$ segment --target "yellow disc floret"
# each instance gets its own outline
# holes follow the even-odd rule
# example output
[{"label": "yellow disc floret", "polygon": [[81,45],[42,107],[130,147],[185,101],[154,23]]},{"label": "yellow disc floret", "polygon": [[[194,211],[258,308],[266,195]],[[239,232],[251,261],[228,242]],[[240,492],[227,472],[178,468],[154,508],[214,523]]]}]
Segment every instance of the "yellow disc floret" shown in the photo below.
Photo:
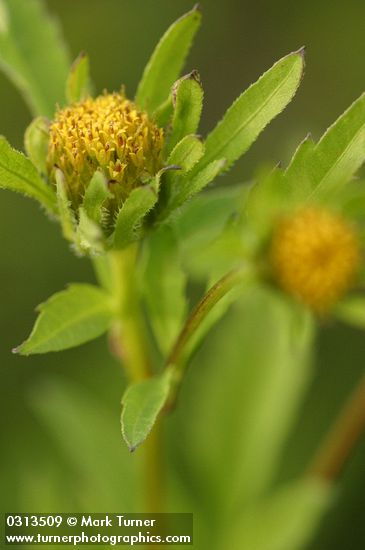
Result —
[{"label": "yellow disc floret", "polygon": [[275,279],[283,290],[294,296],[317,312],[322,313],[329,309],[353,284],[360,261],[360,246],[355,228],[348,222],[338,215],[318,207],[306,207],[296,213],[281,220],[275,229],[271,243],[270,258]]},{"label": "yellow disc floret", "polygon": [[146,113],[138,110],[135,104],[119,93],[105,94],[94,99],[90,98],[57,111],[54,120],[50,126],[50,138],[48,156],[48,170],[52,176],[55,166],[63,172],[69,196],[74,206],[78,205],[96,169],[101,169],[109,182],[110,189],[119,205],[126,198],[132,189],[140,185],[149,178],[156,174],[161,167],[161,153],[164,141],[163,130],[159,128],[151,121]]}]

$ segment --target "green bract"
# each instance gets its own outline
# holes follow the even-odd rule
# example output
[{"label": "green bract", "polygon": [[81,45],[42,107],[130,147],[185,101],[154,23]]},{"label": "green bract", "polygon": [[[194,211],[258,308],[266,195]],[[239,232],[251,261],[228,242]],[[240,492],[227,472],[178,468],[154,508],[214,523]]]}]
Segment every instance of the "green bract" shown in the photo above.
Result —
[{"label": "green bract", "polygon": [[[205,380],[192,415],[194,425],[212,426],[217,437],[209,447],[200,442],[190,450],[196,461],[196,475],[203,485],[214,487],[226,506],[225,515],[236,519],[219,549],[247,547],[251,550],[300,550],[330,502],[331,490],[317,479],[293,483],[283,490],[272,490],[276,465],[310,378],[310,359],[317,318],[329,313],[358,327],[365,327],[365,298],[355,286],[364,282],[363,257],[365,213],[364,183],[353,178],[365,160],[365,95],[361,96],[316,143],[308,136],[298,147],[287,169],[279,167],[260,169],[252,184],[206,189],[249,149],[262,131],[293,99],[305,69],[303,48],[281,59],[236,99],[205,138],[198,133],[205,92],[197,70],[181,74],[202,16],[198,6],[172,24],[162,37],[145,68],[133,100],[128,100],[122,92],[93,96],[89,58],[83,52],[72,65],[56,25],[46,15],[39,0],[0,0],[0,66],[23,94],[35,117],[25,132],[24,154],[13,149],[5,138],[0,136],[0,187],[35,199],[58,225],[76,252],[91,257],[99,285],[73,284],[41,304],[38,317],[29,338],[14,351],[24,355],[65,350],[108,333],[111,349],[123,365],[129,384],[122,399],[121,432],[131,452],[143,443],[163,413],[173,409],[188,362],[209,331],[217,324],[234,302],[242,309],[239,346],[234,325],[224,332],[224,350],[213,354],[223,363],[224,373],[216,370]],[[330,234],[334,227],[343,238],[341,248],[353,250],[352,267],[332,294],[326,289],[330,309],[307,307],[299,293],[292,292],[290,276],[304,267],[295,265],[284,283],[275,274],[272,249],[281,224],[312,208]],[[299,237],[310,235],[309,257],[321,231],[306,226]],[[209,389],[215,379],[220,407],[211,411]],[[230,367],[239,357],[243,367],[233,388]],[[216,456],[227,466],[224,480],[217,481]],[[301,241],[296,239],[282,261],[290,264]],[[192,308],[188,288],[190,282],[195,293],[207,286]],[[238,437],[227,436],[227,425],[231,426]],[[231,414],[236,404],[243,415]],[[26,25],[29,32],[23,34],[17,30]]]},{"label": "green bract", "polygon": [[[85,53],[79,56],[59,86],[58,96],[45,82],[41,91],[42,78],[34,81],[32,69],[12,62],[9,45],[16,41],[18,49],[23,46],[11,32],[23,16],[18,2],[2,2],[8,23],[0,41],[0,59],[6,67],[10,66],[15,81],[28,98],[39,98],[35,111],[42,116],[34,121],[26,131],[25,146],[30,160],[27,171],[20,172],[20,158],[16,152],[6,155],[6,165],[9,175],[1,174],[0,185],[5,188],[12,188],[35,198],[59,219],[65,237],[72,242],[79,252],[95,255],[108,250],[125,248],[132,242],[141,238],[158,223],[169,218],[170,214],[211,182],[222,170],[226,169],[246,151],[264,128],[291,100],[299,84],[303,69],[303,51],[289,55],[280,61],[234,103],[217,127],[203,140],[196,135],[202,110],[203,91],[198,72],[194,71],[177,81],[201,19],[200,10],[195,8],[177,21],[169,28],[157,46],[143,74],[135,99],[136,107],[147,111],[150,117],[165,128],[165,144],[162,160],[162,169],[151,179],[144,182],[126,197],[116,213],[110,210],[110,186],[107,178],[102,184],[99,176],[97,199],[93,197],[95,185],[91,180],[86,186],[81,203],[76,209],[73,204],[74,199],[68,192],[68,176],[60,173],[56,176],[57,186],[48,180],[46,164],[48,133],[48,123],[44,116],[52,118],[56,105],[74,104],[90,97],[89,61]],[[49,62],[62,57],[62,67],[67,63],[63,48],[58,46],[59,36],[55,32],[46,47]],[[43,15],[37,2],[31,2],[34,21],[34,30],[42,25]],[[33,179],[38,178],[37,193],[29,188],[29,170],[33,170]],[[17,168],[17,183],[9,176],[13,166]],[[38,61],[38,72],[44,64],[43,58]],[[91,200],[93,212],[89,213]],[[52,33],[52,25],[46,31]],[[46,72],[41,77],[46,80]]]}]

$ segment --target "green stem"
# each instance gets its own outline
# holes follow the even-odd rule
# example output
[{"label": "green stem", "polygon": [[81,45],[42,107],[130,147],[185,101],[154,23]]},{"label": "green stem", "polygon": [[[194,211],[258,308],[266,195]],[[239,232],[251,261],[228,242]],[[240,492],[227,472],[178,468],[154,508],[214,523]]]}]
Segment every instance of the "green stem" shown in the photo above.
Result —
[{"label": "green stem", "polygon": [[309,475],[318,477],[328,480],[333,480],[337,478],[354,450],[359,440],[365,429],[365,375],[364,375],[345,404],[316,455],[309,469]]},{"label": "green stem", "polygon": [[[137,382],[151,376],[151,367],[143,317],[140,305],[140,295],[136,276],[137,270],[136,264],[138,251],[137,244],[119,251],[114,251],[109,254],[109,262],[111,277],[107,278],[105,265],[102,263],[96,266],[99,278],[114,296],[117,315],[117,319],[112,334],[115,346],[131,382]],[[145,478],[145,507],[146,513],[159,513],[163,511],[163,444],[161,426],[156,425],[145,444],[142,458],[143,464],[143,474]]]},{"label": "green stem", "polygon": [[168,410],[174,406],[186,366],[188,357],[187,348],[204,320],[213,308],[228,292],[248,278],[252,276],[252,271],[245,266],[232,270],[225,275],[212,287],[208,291],[192,312],[181,331],[166,361],[166,367],[174,366],[175,372],[173,386],[167,408]]},{"label": "green stem", "polygon": [[145,327],[139,301],[139,294],[136,279],[136,262],[138,249],[135,244],[125,249],[118,251],[114,251],[110,253],[110,262],[112,274],[113,290],[117,315],[117,320],[113,329],[112,335],[115,339],[120,356],[131,381],[134,382],[141,380],[149,376],[151,370],[148,349],[146,342]]}]

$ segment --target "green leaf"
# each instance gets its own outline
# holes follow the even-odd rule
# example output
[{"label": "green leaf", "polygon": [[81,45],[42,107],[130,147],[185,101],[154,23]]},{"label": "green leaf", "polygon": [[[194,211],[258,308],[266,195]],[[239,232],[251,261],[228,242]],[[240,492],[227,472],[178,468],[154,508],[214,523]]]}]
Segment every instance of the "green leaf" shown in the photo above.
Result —
[{"label": "green leaf", "polygon": [[36,200],[53,213],[57,213],[56,196],[51,187],[47,185],[38,173],[35,167],[30,160],[21,153],[13,149],[4,137],[0,136],[0,188],[7,189],[14,191],[19,192]]},{"label": "green leaf", "polygon": [[315,144],[310,135],[308,135],[299,146],[295,152],[289,165],[285,172],[285,193],[297,202],[304,200],[313,189],[313,182],[309,174],[308,167],[312,161],[315,148]]},{"label": "green leaf", "polygon": [[[184,172],[190,171],[200,159],[204,153],[204,145],[198,137],[194,135],[187,135],[175,146],[168,159],[167,164],[170,165],[179,167]],[[167,175],[175,179],[177,173],[170,173]]]},{"label": "green leaf", "polygon": [[117,249],[123,248],[132,242],[138,239],[140,235],[144,218],[157,202],[158,190],[153,184],[149,184],[137,188],[132,191],[120,210],[116,221],[115,230],[113,236],[113,247]]},{"label": "green leaf", "polygon": [[82,206],[85,212],[90,219],[98,224],[101,223],[103,216],[103,204],[107,199],[112,197],[112,193],[109,191],[106,178],[100,171],[96,171],[89,184],[85,192]]},{"label": "green leaf", "polygon": [[39,172],[46,174],[47,172],[47,158],[49,142],[49,121],[44,117],[37,117],[29,125],[26,130],[24,138],[24,145],[26,153]]},{"label": "green leaf", "polygon": [[172,121],[172,129],[168,144],[169,151],[173,150],[177,143],[190,134],[195,134],[198,128],[202,111],[204,93],[201,84],[199,75],[197,71],[193,72],[182,78],[174,85],[172,95],[173,95],[174,113]]},{"label": "green leaf", "polygon": [[[212,504],[217,507],[212,513],[218,513],[223,500],[228,510],[237,510],[237,506],[246,505],[264,496],[276,478],[286,441],[297,420],[302,403],[312,377],[312,358],[314,323],[312,317],[304,310],[270,289],[252,285],[221,322],[219,328],[214,330],[191,368],[191,378],[185,391],[185,395],[191,395],[196,387],[204,387],[204,392],[199,392],[199,399],[189,399],[184,424],[190,428],[180,438],[187,438],[189,459],[196,469],[196,475],[204,485],[212,487]],[[206,426],[214,426],[214,439]],[[225,463],[225,476],[221,476],[222,463]],[[222,341],[224,345],[224,353],[222,362]]]},{"label": "green leaf", "polygon": [[57,167],[55,170],[57,197],[58,211],[60,219],[63,234],[66,239],[73,241],[75,236],[76,224],[75,216],[73,211],[71,205],[67,195],[66,186],[63,173]]},{"label": "green leaf", "polygon": [[144,442],[151,430],[169,395],[170,385],[171,373],[168,369],[162,375],[153,377],[134,384],[128,387],[122,399],[122,405],[121,424],[123,437],[132,453],[140,444]]},{"label": "green leaf", "polygon": [[173,106],[171,94],[165,102],[160,105],[152,114],[152,118],[159,127],[165,127],[169,124],[171,117],[173,113]]},{"label": "green leaf", "polygon": [[0,32],[0,67],[20,90],[34,115],[52,116],[57,104],[65,104],[64,85],[69,69],[69,58],[59,31],[58,24],[45,12],[43,2],[36,0],[0,0],[0,8],[2,16],[2,28]]},{"label": "green leaf", "polygon": [[144,294],[153,330],[161,351],[165,354],[169,351],[181,327],[186,313],[187,303],[185,295],[186,277],[181,266],[179,243],[173,230],[168,226],[164,225],[151,235],[147,243],[144,275],[142,279]]},{"label": "green leaf", "polygon": [[314,190],[310,197],[326,196],[339,188],[338,187],[349,181],[365,160],[365,93],[358,100],[354,102],[346,112],[329,128],[315,148],[312,162],[308,166],[313,183]]},{"label": "green leaf", "polygon": [[223,548],[228,547],[232,550],[241,550],[245,548],[252,550],[304,550],[315,534],[321,521],[331,505],[333,498],[333,488],[328,484],[318,479],[305,479],[294,482],[287,486],[281,487],[273,494],[247,508],[238,516],[234,525],[226,535],[227,539]]},{"label": "green leaf", "polygon": [[245,210],[248,221],[254,224],[256,231],[262,236],[272,229],[272,224],[278,214],[286,208],[289,202],[289,196],[284,173],[277,166],[273,169],[264,169],[257,175],[256,182],[252,187],[248,196]]},{"label": "green leaf", "polygon": [[201,15],[197,6],[192,10],[173,23],[163,36],[154,51],[145,69],[136,94],[136,102],[141,109],[145,109],[152,114],[168,97],[172,86],[179,76],[191,46],[194,37],[201,23]]},{"label": "green leaf", "polygon": [[357,328],[364,329],[365,327],[365,297],[361,295],[355,295],[353,296],[349,296],[340,301],[335,308],[334,313],[336,317],[342,321],[351,325]]},{"label": "green leaf", "polygon": [[246,152],[269,122],[283,110],[295,95],[303,74],[304,62],[303,49],[281,59],[254,84],[239,97],[228,110],[222,120],[208,136],[206,143],[206,152],[203,158],[195,170],[201,170],[216,159],[225,158],[227,162],[225,168],[229,168],[240,156]]},{"label": "green leaf", "polygon": [[66,96],[68,103],[73,103],[81,101],[91,95],[90,66],[88,57],[83,51],[73,63],[66,83]]},{"label": "green leaf", "polygon": [[225,159],[214,161],[210,164],[194,175],[187,174],[186,176],[179,179],[179,186],[171,200],[170,208],[172,210],[178,207],[194,195],[199,192],[215,179],[215,178],[222,170],[225,165]]},{"label": "green leaf", "polygon": [[104,251],[104,235],[100,226],[91,219],[90,219],[83,207],[79,207],[79,221],[76,233],[76,240],[80,250],[93,253],[100,253]]},{"label": "green leaf", "polygon": [[55,294],[36,309],[40,312],[31,334],[27,340],[14,351],[24,355],[43,353],[62,350],[77,346],[95,338],[107,331],[111,323],[113,315],[109,296],[101,289],[92,285],[84,284],[71,284],[68,289]]}]

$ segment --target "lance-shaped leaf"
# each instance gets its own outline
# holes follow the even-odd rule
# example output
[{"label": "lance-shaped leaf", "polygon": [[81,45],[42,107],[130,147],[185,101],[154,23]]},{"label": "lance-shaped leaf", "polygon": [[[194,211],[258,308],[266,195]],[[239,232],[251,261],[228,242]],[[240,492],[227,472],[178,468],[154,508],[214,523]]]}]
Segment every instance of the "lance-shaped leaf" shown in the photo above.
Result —
[{"label": "lance-shaped leaf", "polygon": [[109,329],[113,316],[109,295],[99,288],[88,284],[73,284],[69,288],[54,295],[46,302],[38,307],[40,314],[28,339],[14,351],[24,355],[63,350],[80,345],[99,336]]},{"label": "lance-shaped leaf", "polygon": [[171,200],[170,206],[170,210],[177,208],[190,198],[200,191],[215,179],[217,175],[221,172],[225,165],[225,159],[214,161],[197,173],[193,175],[188,174],[179,180],[179,187],[175,186],[175,193]]},{"label": "lance-shaped leaf", "polygon": [[90,69],[89,58],[83,51],[73,63],[66,83],[66,97],[68,102],[71,103],[77,102],[85,99],[89,96],[91,92]]},{"label": "lance-shaped leaf", "polygon": [[289,165],[285,173],[285,193],[293,199],[299,201],[305,199],[313,189],[313,181],[309,173],[308,166],[312,161],[315,148],[315,144],[310,135],[308,135],[297,148]]},{"label": "lance-shaped leaf", "polygon": [[194,37],[200,25],[201,19],[201,15],[197,6],[192,10],[173,23],[163,36],[154,51],[146,67],[137,91],[136,97],[136,101],[140,108],[148,110],[149,113],[153,113],[168,97],[172,86],[179,76],[182,69],[191,46]]},{"label": "lance-shaped leaf", "polygon": [[55,172],[56,176],[57,201],[58,207],[58,211],[59,215],[63,234],[66,239],[73,241],[75,234],[76,226],[76,222],[74,213],[71,207],[71,204],[68,198],[66,189],[66,185],[63,173],[57,168]]},{"label": "lance-shaped leaf", "polygon": [[29,125],[26,130],[24,138],[24,145],[26,153],[39,172],[46,174],[47,170],[46,164],[49,141],[49,121],[44,117],[37,117]]},{"label": "lance-shaped leaf", "polygon": [[121,419],[122,435],[130,450],[132,452],[146,439],[156,421],[158,415],[166,403],[170,389],[171,375],[171,371],[167,369],[162,375],[147,379],[129,386],[124,395],[122,401],[122,410]]},{"label": "lance-shaped leaf", "polygon": [[51,117],[57,104],[63,104],[65,99],[64,94],[64,84],[66,80],[69,68],[69,59],[56,22],[44,11],[43,2],[37,0],[0,0],[0,12],[1,16],[0,31],[0,67],[20,90],[34,115],[43,115]]},{"label": "lance-shaped leaf", "polygon": [[[204,145],[198,137],[194,135],[188,135],[183,138],[176,146],[171,153],[168,159],[167,164],[170,166],[177,166],[184,172],[189,172],[201,158],[204,153]],[[170,171],[167,174],[168,179],[175,178],[180,172]]]},{"label": "lance-shaped leaf", "polygon": [[190,134],[195,134],[199,125],[203,103],[203,90],[201,84],[199,75],[197,71],[193,72],[179,80],[174,86],[172,94],[173,94],[174,113],[172,121],[172,130],[168,145],[170,152],[174,148],[176,144],[186,136]]},{"label": "lance-shaped leaf", "polygon": [[161,350],[165,354],[169,351],[182,325],[187,309],[187,302],[185,294],[186,276],[181,265],[179,242],[175,233],[169,225],[163,225],[158,231],[152,233],[146,246],[146,254],[145,269],[143,279],[143,289],[150,320],[157,341]]},{"label": "lance-shaped leaf", "polygon": [[303,49],[281,59],[254,84],[239,97],[228,110],[222,120],[208,136],[206,143],[206,152],[195,171],[201,170],[216,159],[225,158],[227,162],[225,168],[229,168],[242,154],[246,152],[269,122],[281,112],[292,99],[300,83],[303,74],[304,62]]},{"label": "lance-shaped leaf", "polygon": [[56,196],[52,188],[45,183],[30,160],[21,153],[13,149],[4,137],[0,136],[0,188],[7,189],[18,192],[35,199],[52,212],[57,212]]},{"label": "lance-shaped leaf", "polygon": [[93,221],[99,224],[102,220],[103,216],[103,205],[107,199],[112,197],[107,185],[107,181],[104,175],[100,171],[96,171],[89,184],[85,192],[82,206],[87,216]]},{"label": "lance-shaped leaf", "polygon": [[365,160],[365,93],[357,100],[350,107],[326,132],[316,147],[314,152],[313,161],[308,167],[313,183],[314,190],[312,194],[313,197],[324,196],[338,189],[338,187],[349,181]]},{"label": "lance-shaped leaf", "polygon": [[76,235],[76,240],[79,247],[81,251],[90,251],[94,253],[96,252],[99,253],[104,251],[104,241],[105,241],[103,232],[100,226],[96,223],[88,216],[83,207],[79,207],[79,222],[77,226]]},{"label": "lance-shaped leaf", "polygon": [[116,220],[115,229],[112,240],[112,246],[117,249],[123,248],[139,238],[144,218],[157,202],[158,192],[158,186],[153,184],[148,184],[137,188],[132,191],[124,203],[119,212]]}]

